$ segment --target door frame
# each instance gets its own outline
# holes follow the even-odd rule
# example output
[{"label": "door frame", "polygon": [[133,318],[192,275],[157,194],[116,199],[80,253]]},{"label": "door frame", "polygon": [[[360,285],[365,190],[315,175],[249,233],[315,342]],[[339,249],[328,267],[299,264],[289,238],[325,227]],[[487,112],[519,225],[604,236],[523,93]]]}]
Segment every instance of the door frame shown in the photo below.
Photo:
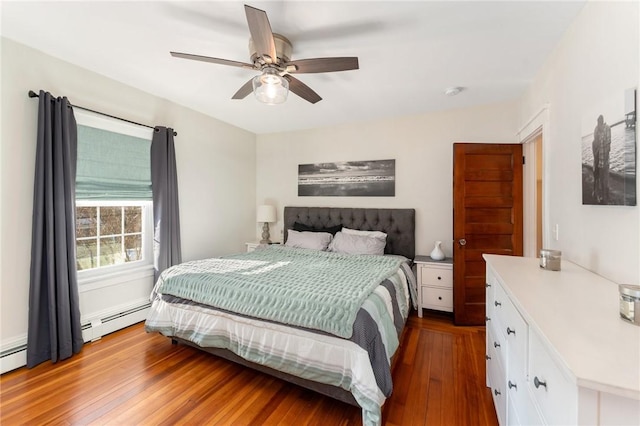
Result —
[{"label": "door frame", "polygon": [[536,246],[536,221],[537,217],[536,208],[537,201],[536,180],[536,159],[534,142],[537,136],[542,136],[542,190],[543,196],[542,238],[544,247],[550,247],[552,240],[549,213],[549,199],[548,182],[546,170],[549,163],[550,134],[549,129],[549,104],[544,104],[541,108],[517,133],[519,143],[523,145],[523,152],[526,159],[526,163],[523,168],[523,257],[538,257]]}]

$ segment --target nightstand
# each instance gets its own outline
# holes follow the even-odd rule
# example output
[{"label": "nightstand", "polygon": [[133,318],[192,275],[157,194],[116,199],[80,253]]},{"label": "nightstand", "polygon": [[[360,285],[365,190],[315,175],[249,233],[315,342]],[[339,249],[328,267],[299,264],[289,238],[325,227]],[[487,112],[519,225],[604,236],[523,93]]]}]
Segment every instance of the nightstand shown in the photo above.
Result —
[{"label": "nightstand", "polygon": [[[245,242],[247,252],[251,252],[261,245],[259,242],[247,242],[246,244]],[[278,244],[282,244],[279,242],[273,242],[269,244],[271,245]]]},{"label": "nightstand", "polygon": [[427,256],[416,256],[415,261],[417,272],[418,298],[418,316],[422,319],[424,308],[449,312],[453,312],[453,259],[449,258],[439,261],[434,260]]},{"label": "nightstand", "polygon": [[261,244],[258,242],[249,242],[244,244],[246,244],[246,250],[247,252],[251,252],[255,250]]}]

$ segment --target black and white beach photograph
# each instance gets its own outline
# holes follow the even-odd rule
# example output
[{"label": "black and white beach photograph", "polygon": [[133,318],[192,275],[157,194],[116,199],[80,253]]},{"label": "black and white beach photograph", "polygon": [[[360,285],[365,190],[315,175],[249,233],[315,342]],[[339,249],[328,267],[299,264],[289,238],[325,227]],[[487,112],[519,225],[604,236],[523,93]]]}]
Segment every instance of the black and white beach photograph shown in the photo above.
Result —
[{"label": "black and white beach photograph", "polygon": [[637,148],[636,129],[636,89],[629,89],[604,107],[598,112],[590,114],[583,119],[582,138],[582,205],[612,205],[635,206],[637,202],[636,187],[636,152]]},{"label": "black and white beach photograph", "polygon": [[303,164],[298,166],[298,196],[395,196],[395,160],[373,160],[371,161],[355,161]]}]

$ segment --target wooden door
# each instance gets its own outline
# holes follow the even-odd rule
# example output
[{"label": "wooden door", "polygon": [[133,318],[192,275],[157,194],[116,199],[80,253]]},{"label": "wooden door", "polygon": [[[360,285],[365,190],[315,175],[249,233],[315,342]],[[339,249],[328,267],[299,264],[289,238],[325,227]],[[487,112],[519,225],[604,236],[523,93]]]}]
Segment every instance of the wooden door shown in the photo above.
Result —
[{"label": "wooden door", "polygon": [[523,221],[522,146],[518,144],[494,144],[454,143],[453,205],[454,239],[453,247],[454,269],[454,320],[456,325],[481,325],[485,323],[485,264],[482,253],[522,256],[523,250]]}]

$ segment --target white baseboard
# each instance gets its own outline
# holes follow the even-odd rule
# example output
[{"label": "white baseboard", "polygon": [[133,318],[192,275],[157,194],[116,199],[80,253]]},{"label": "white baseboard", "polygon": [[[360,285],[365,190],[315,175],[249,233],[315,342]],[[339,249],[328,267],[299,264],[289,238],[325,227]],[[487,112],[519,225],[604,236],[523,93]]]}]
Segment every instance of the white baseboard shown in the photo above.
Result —
[{"label": "white baseboard", "polygon": [[26,365],[26,342],[25,344],[25,348],[9,355],[3,356],[0,359],[0,374],[17,369]]},{"label": "white baseboard", "polygon": [[[101,318],[92,320],[82,325],[82,335],[85,343],[98,340],[103,336],[145,320],[151,303],[147,302],[129,307],[125,310],[118,309],[117,312],[102,312]],[[14,339],[10,342],[6,342],[0,350],[0,374],[22,367],[26,365],[26,351],[27,335]]]}]

